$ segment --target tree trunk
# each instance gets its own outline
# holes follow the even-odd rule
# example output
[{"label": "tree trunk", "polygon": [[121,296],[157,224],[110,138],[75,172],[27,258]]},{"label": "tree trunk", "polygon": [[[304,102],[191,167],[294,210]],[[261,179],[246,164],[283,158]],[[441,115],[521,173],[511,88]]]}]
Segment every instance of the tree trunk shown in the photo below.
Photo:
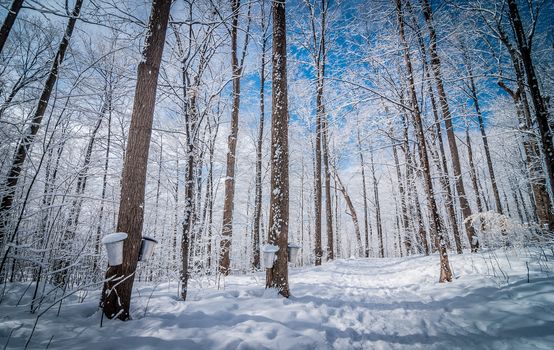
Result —
[{"label": "tree trunk", "polygon": [[3,51],[3,49],[8,37],[14,23],[16,19],[23,4],[24,0],[13,0],[8,13],[0,30],[0,55]]},{"label": "tree trunk", "polygon": [[6,178],[6,183],[1,187],[6,188],[0,206],[0,246],[2,248],[6,234],[6,222],[8,215],[13,203],[13,199],[22,168],[32,144],[38,131],[47,108],[51,94],[58,77],[60,65],[61,65],[65,56],[77,19],[79,16],[83,0],[77,0],[74,8],[69,18],[68,23],[54,59],[47,79],[45,83],[30,125],[28,129],[20,140],[9,171]]},{"label": "tree trunk", "polygon": [[435,244],[439,250],[440,260],[440,275],[439,282],[448,282],[452,281],[452,274],[448,259],[448,254],[443,237],[443,233],[437,206],[435,201],[429,163],[424,135],[424,131],[416,93],[412,65],[409,50],[404,31],[404,22],[401,5],[401,0],[396,0],[396,5],[397,17],[399,25],[399,35],[408,76],[408,88],[410,95],[417,140],[419,153],[423,168],[424,183],[430,215],[431,215],[430,225],[432,233],[435,235]]},{"label": "tree trunk", "polygon": [[258,134],[256,153],[256,173],[255,196],[253,227],[252,236],[252,250],[253,252],[252,267],[255,271],[260,269],[260,220],[262,208],[262,155],[263,141],[265,110],[265,70],[266,66],[267,26],[265,19],[265,1],[262,0],[261,5],[261,18],[262,40],[261,56],[260,77],[260,93],[259,97],[260,103],[260,114]]},{"label": "tree trunk", "polygon": [[449,169],[447,163],[443,140],[441,123],[439,119],[438,110],[434,92],[432,87],[430,74],[428,66],[427,55],[427,50],[420,26],[409,2],[406,2],[407,8],[411,16],[417,39],[421,52],[425,77],[427,81],[427,88],[434,119],[434,124],[435,138],[439,145],[438,154],[433,154],[432,147],[430,150],[431,154],[435,161],[437,168],[441,174],[440,183],[445,194],[445,204],[449,220],[452,226],[452,231],[456,246],[456,250],[459,255],[463,252],[462,247],[460,233],[451,186]]},{"label": "tree trunk", "polygon": [[117,227],[117,232],[126,232],[129,236],[124,242],[124,257],[122,265],[108,267],[106,274],[107,281],[104,285],[101,304],[104,314],[110,319],[116,317],[122,320],[130,319],[130,306],[132,289],[141,241],[144,211],[144,199],[147,165],[156,95],[158,76],[162,56],[171,4],[172,0],[153,0],[143,53],[143,59],[139,64],[137,72],[137,79],[135,95],[122,178],[121,199]]},{"label": "tree trunk", "polygon": [[277,258],[272,268],[266,271],[266,288],[277,288],[281,295],[288,298],[290,294],[288,282],[288,254],[287,250],[288,242],[289,204],[288,149],[288,110],[286,52],[286,29],[285,2],[272,2],[273,24],[273,50],[272,61],[273,65],[272,80],[272,104],[271,189],[269,228],[268,242],[278,246]]},{"label": "tree trunk", "polygon": [[455,185],[458,196],[466,231],[472,252],[476,252],[480,246],[471,223],[466,219],[471,216],[471,209],[465,193],[465,191],[456,141],[451,115],[442,79],[440,59],[437,52],[436,34],[432,19],[431,9],[428,0],[422,0],[423,9],[423,13],[428,26],[428,30],[430,35],[430,42],[429,51],[431,59],[431,64],[433,71],[441,108],[445,124],[447,135],[451,156],[453,171],[455,178]]},{"label": "tree trunk", "polygon": [[[242,62],[239,62],[238,55],[238,22],[240,7],[240,0],[231,0],[232,15],[231,34],[231,50],[232,80],[232,90],[233,97],[231,115],[231,129],[228,138],[228,149],[226,165],[225,191],[223,213],[222,236],[220,244],[220,254],[219,269],[222,274],[226,276],[230,273],[230,255],[232,232],[234,204],[236,151],[238,132],[238,123],[240,103],[240,87],[242,71]],[[247,38],[246,40],[243,52],[247,49]],[[245,37],[248,38],[248,32]]]},{"label": "tree trunk", "polygon": [[552,137],[552,132],[549,125],[549,113],[543,97],[540,91],[539,85],[531,55],[531,45],[526,36],[521,20],[517,4],[515,0],[508,0],[510,18],[512,23],[519,51],[527,79],[527,86],[531,94],[531,100],[533,104],[536,119],[541,138],[547,173],[551,187],[554,186],[554,147]]}]

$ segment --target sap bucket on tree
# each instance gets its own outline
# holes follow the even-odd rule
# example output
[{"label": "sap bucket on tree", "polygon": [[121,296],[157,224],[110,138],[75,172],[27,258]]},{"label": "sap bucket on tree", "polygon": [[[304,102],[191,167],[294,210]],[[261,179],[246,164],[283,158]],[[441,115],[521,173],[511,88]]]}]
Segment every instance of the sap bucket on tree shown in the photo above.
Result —
[{"label": "sap bucket on tree", "polygon": [[128,237],[127,233],[121,232],[109,234],[102,239],[102,243],[105,245],[108,257],[108,264],[111,266],[117,266],[123,264],[123,241]]},{"label": "sap bucket on tree", "polygon": [[141,247],[138,261],[145,261],[149,260],[152,256],[154,251],[155,246],[158,244],[158,241],[151,237],[145,236],[143,236],[142,239],[141,243]]},{"label": "sap bucket on tree", "polygon": [[288,243],[287,249],[288,255],[288,261],[292,263],[295,263],[297,259],[299,250],[300,250],[301,246],[295,243]]},{"label": "sap bucket on tree", "polygon": [[278,246],[269,244],[270,245],[265,245],[262,247],[263,257],[263,264],[266,269],[272,268],[275,260],[276,258],[276,254],[279,249],[279,247]]}]

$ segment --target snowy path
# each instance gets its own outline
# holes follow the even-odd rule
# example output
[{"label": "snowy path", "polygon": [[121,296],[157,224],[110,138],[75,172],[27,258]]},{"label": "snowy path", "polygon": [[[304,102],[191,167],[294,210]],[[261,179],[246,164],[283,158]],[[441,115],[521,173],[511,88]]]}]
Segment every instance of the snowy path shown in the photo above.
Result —
[{"label": "snowy path", "polygon": [[[315,268],[292,269],[290,281],[293,295],[288,301],[263,288],[263,274],[227,277],[225,290],[192,290],[190,301],[184,303],[177,300],[174,285],[160,285],[154,292],[144,316],[145,309],[152,287],[142,287],[134,305],[134,320],[126,323],[104,320],[104,328],[99,328],[99,313],[96,309],[96,294],[82,304],[68,302],[63,308],[60,318],[50,315],[40,320],[30,348],[45,348],[53,334],[51,349],[339,349],[554,349],[554,293],[553,256],[546,254],[548,262],[521,251],[508,254],[498,250],[494,255],[487,253],[453,257],[451,262],[458,278],[451,284],[437,284],[438,257],[412,257],[401,259],[375,259],[341,260]],[[5,344],[10,328],[17,328],[11,336],[8,348],[20,348],[28,336],[33,316],[2,304],[0,308],[0,344]],[[526,262],[529,262],[531,283],[527,283]]]}]

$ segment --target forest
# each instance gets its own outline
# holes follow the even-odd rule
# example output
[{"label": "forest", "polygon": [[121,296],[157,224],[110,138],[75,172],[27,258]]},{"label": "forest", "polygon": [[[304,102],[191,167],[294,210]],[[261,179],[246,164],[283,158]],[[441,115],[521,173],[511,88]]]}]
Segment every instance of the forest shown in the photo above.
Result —
[{"label": "forest", "polygon": [[554,93],[554,0],[0,0],[0,261],[0,345],[5,349],[478,349],[553,349],[554,343],[554,122],[551,97]]}]

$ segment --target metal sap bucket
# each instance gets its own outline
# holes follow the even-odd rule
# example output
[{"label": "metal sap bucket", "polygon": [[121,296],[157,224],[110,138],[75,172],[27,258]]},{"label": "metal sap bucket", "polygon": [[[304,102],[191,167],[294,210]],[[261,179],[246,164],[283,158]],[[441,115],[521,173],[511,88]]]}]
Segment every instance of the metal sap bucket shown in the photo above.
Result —
[{"label": "metal sap bucket", "polygon": [[158,241],[151,237],[145,236],[143,236],[142,239],[141,243],[141,247],[138,261],[146,261],[150,259],[153,255],[154,249],[155,247],[158,243]]},{"label": "metal sap bucket", "polygon": [[276,258],[276,254],[279,249],[279,247],[275,245],[267,244],[269,245],[265,245],[262,247],[263,259],[262,257],[264,267],[267,269],[272,268],[274,264],[274,262]]},{"label": "metal sap bucket", "polygon": [[108,259],[108,264],[111,266],[117,266],[123,264],[123,241],[128,237],[127,233],[121,232],[109,234],[102,238],[102,242],[106,248]]}]

